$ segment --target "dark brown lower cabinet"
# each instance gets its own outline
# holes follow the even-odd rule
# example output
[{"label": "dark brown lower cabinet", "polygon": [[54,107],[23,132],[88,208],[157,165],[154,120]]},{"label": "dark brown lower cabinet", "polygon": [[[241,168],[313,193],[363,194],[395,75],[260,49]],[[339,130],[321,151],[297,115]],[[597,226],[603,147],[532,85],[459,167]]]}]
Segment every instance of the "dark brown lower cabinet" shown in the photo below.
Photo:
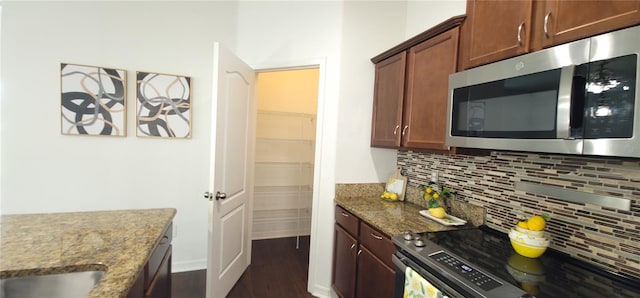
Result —
[{"label": "dark brown lower cabinet", "polygon": [[365,298],[382,298],[393,297],[395,282],[395,274],[391,260],[391,256],[395,251],[395,247],[388,236],[355,216],[339,206],[336,206],[336,221],[335,226],[332,287],[339,297],[346,298],[360,297]]},{"label": "dark brown lower cabinet", "polygon": [[150,286],[146,289],[145,298],[171,298],[171,264],[172,248],[173,247],[169,246],[165,254],[161,264],[158,269],[154,277],[151,282]]},{"label": "dark brown lower cabinet", "polygon": [[129,291],[127,298],[171,298],[171,271],[172,249],[171,243],[172,231],[172,225],[170,225],[164,235],[161,241],[152,253],[150,258],[138,276],[137,280]]},{"label": "dark brown lower cabinet", "polygon": [[358,258],[358,267],[356,297],[363,298],[373,298],[377,297],[384,298],[393,297],[394,293],[395,279],[395,273],[392,269],[388,267],[374,255],[366,247],[361,246]]}]

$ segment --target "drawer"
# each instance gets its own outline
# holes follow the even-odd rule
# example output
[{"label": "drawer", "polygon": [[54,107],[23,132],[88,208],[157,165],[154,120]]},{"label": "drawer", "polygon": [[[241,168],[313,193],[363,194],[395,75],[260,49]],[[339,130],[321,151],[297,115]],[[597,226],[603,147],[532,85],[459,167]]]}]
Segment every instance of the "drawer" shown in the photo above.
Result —
[{"label": "drawer", "polygon": [[363,245],[384,263],[391,268],[394,268],[391,257],[396,251],[396,249],[390,238],[385,234],[379,231],[365,222],[360,222],[360,233],[359,240],[361,245]]},{"label": "drawer", "polygon": [[340,206],[336,206],[335,211],[335,221],[354,237],[357,237],[358,233],[359,219],[351,213]]},{"label": "drawer", "polygon": [[168,227],[159,243],[155,250],[154,250],[145,267],[144,274],[144,281],[145,289],[148,288],[154,276],[158,270],[169,247],[170,247],[172,239],[172,222]]}]

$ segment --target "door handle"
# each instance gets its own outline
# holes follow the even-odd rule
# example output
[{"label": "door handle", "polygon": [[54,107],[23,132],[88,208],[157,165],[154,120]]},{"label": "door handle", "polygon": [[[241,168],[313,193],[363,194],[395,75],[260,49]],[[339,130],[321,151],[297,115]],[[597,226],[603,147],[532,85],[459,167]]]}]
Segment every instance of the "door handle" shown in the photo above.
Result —
[{"label": "door handle", "polygon": [[221,192],[217,191],[219,192],[216,192],[215,199],[217,200],[226,199],[227,195],[226,193]]},{"label": "door handle", "polygon": [[[218,200],[222,199],[226,199],[227,194],[225,193],[220,192],[216,192],[215,199]],[[205,192],[203,197],[211,201],[214,197],[212,193],[209,192]]]}]

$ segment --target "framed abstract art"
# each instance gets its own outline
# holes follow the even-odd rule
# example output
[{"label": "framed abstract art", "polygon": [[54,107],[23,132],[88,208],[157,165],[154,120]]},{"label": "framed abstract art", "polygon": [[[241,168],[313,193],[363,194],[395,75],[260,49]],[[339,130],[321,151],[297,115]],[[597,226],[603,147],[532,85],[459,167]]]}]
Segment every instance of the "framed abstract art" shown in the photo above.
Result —
[{"label": "framed abstract art", "polygon": [[95,66],[91,66],[61,63],[61,133],[67,135],[126,136],[126,71],[117,69]]},{"label": "framed abstract art", "polygon": [[191,138],[191,81],[190,77],[175,75],[163,74],[137,71],[136,76],[136,93],[137,99],[136,126],[137,136],[142,137],[183,138]]}]

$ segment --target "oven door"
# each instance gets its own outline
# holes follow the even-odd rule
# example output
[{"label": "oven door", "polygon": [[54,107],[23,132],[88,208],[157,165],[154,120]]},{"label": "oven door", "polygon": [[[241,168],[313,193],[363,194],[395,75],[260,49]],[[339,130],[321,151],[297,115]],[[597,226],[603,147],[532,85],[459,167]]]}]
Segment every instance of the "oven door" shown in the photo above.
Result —
[{"label": "oven door", "polygon": [[431,284],[436,290],[441,292],[442,296],[436,296],[444,298],[448,297],[450,298],[459,297],[464,298],[465,296],[451,287],[445,282],[423,268],[400,252],[398,252],[392,256],[392,260],[395,265],[396,285],[394,291],[394,298],[400,298],[404,297],[406,274],[407,267],[409,267],[427,282]]}]

